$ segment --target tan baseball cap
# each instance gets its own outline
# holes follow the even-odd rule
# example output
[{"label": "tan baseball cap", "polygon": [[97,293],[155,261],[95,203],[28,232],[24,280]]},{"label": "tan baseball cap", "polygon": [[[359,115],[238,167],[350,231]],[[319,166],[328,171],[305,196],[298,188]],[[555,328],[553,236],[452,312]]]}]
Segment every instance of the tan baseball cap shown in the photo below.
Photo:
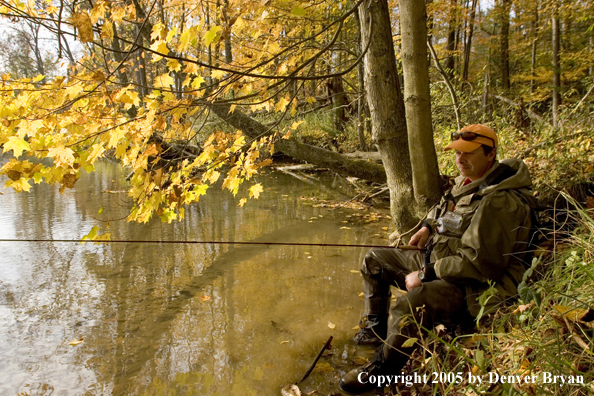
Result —
[{"label": "tan baseball cap", "polygon": [[477,137],[471,140],[465,140],[461,135],[455,140],[450,143],[444,150],[447,151],[452,149],[464,152],[472,152],[482,145],[497,148],[498,144],[497,136],[494,130],[487,126],[480,124],[473,124],[466,126],[460,130],[459,134],[466,132],[472,132],[478,135]]}]

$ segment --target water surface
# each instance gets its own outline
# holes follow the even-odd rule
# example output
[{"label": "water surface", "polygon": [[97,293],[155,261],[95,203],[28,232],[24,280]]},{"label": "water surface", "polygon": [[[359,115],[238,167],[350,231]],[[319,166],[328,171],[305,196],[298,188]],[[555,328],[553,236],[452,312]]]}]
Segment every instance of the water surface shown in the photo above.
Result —
[{"label": "water surface", "polygon": [[[342,247],[259,246],[195,244],[105,244],[0,242],[0,357],[0,395],[278,395],[282,386],[301,378],[328,337],[334,336],[333,356],[323,358],[319,369],[302,386],[303,391],[337,392],[336,382],[356,350],[347,342],[362,311],[361,277],[354,273],[367,249]],[[257,178],[266,187],[261,197],[240,208],[232,195],[214,188],[197,204],[187,208],[184,221],[167,225],[156,220],[144,225],[122,221],[131,206],[125,193],[125,171],[117,164],[106,162],[98,164],[98,172],[83,176],[72,189],[60,194],[57,187],[36,184],[29,193],[16,193],[11,189],[0,189],[0,239],[78,239],[108,218],[113,240],[164,240],[253,241],[334,244],[384,244],[386,220],[376,221],[366,212],[319,207],[320,199],[342,199],[326,185],[270,171]],[[74,340],[83,340],[79,345],[69,345]]]}]

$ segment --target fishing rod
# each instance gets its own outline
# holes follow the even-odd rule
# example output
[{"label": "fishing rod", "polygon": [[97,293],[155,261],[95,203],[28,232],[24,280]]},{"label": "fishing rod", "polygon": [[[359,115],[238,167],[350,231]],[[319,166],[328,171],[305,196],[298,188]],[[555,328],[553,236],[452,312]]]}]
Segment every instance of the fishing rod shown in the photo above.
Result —
[{"label": "fishing rod", "polygon": [[287,242],[261,242],[239,241],[194,241],[190,240],[178,241],[165,240],[161,241],[151,240],[110,240],[66,239],[0,239],[0,242],[7,242],[54,243],[83,243],[87,242],[98,243],[119,243],[142,244],[202,244],[225,245],[255,245],[278,246],[292,246],[315,247],[341,247],[364,248],[396,248],[404,250],[421,250],[416,246],[407,245],[391,246],[382,245],[352,244],[297,243]]}]

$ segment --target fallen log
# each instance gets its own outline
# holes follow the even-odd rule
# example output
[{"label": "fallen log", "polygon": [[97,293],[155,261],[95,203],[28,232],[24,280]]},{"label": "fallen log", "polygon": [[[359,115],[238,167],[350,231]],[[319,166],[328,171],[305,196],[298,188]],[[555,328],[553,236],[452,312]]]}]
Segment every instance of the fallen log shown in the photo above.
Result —
[{"label": "fallen log", "polygon": [[[354,159],[336,152],[319,148],[314,146],[298,142],[292,139],[278,139],[274,144],[276,150],[288,156],[313,164],[331,169],[339,174],[353,176],[363,179],[379,183],[386,183],[386,174],[383,166],[371,160]],[[274,133],[271,129],[254,119],[236,109],[230,113],[230,105],[226,104],[215,103],[210,105],[211,111],[230,125],[240,130],[249,137],[254,138],[271,135]]]}]

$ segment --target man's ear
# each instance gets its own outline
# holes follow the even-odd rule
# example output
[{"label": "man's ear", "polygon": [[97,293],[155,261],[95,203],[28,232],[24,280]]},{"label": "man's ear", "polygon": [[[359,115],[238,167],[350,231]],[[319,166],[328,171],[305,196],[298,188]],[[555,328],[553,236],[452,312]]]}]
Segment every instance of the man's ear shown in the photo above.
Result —
[{"label": "man's ear", "polygon": [[487,156],[487,158],[491,161],[492,161],[496,158],[497,150],[496,148],[492,150]]}]

